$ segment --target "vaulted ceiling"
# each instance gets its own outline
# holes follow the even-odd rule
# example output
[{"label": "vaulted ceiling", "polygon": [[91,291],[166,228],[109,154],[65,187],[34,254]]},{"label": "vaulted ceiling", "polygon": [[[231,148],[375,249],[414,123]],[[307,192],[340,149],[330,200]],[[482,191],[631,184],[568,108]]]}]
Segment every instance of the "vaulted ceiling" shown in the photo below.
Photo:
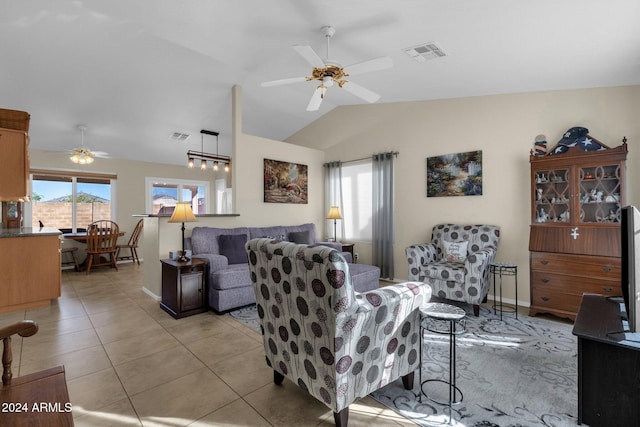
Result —
[{"label": "vaulted ceiling", "polygon": [[[175,164],[184,163],[187,148],[216,152],[216,141],[209,136],[201,140],[200,129],[219,131],[219,154],[231,154],[231,86],[242,86],[244,132],[282,141],[337,106],[366,103],[338,86],[330,87],[318,111],[309,112],[305,109],[318,82],[302,82],[276,87],[261,87],[260,82],[309,75],[312,67],[291,46],[308,44],[323,58],[327,49],[321,27],[329,24],[337,30],[331,40],[330,59],[346,66],[383,55],[392,58],[393,68],[352,76],[354,82],[381,95],[379,102],[384,103],[534,91],[640,84],[640,3],[636,0],[455,0],[314,0],[74,0],[4,0],[0,5],[0,108],[25,110],[32,114],[30,134],[33,148],[63,152],[81,144],[80,124],[86,125],[85,144],[92,149],[108,152],[112,157]],[[447,55],[418,62],[403,50],[434,41]],[[170,139],[174,131],[191,135],[185,142]]]}]

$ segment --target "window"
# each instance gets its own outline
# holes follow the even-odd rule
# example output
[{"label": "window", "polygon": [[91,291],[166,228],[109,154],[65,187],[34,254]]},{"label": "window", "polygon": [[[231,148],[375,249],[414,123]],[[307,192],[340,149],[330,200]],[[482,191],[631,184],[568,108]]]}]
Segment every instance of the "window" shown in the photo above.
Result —
[{"label": "window", "polygon": [[116,175],[82,174],[69,172],[38,170],[32,170],[31,176],[32,200],[30,204],[30,216],[26,211],[27,217],[31,217],[31,225],[36,226],[40,223],[48,227],[54,227],[67,232],[73,232],[85,229],[89,223],[99,220],[111,220],[114,216],[114,208],[113,204]]},{"label": "window", "polygon": [[343,217],[345,233],[344,238],[348,241],[361,241],[368,242],[372,241],[372,165],[371,160],[363,160],[342,165],[342,177]]},{"label": "window", "polygon": [[152,214],[167,215],[172,215],[176,202],[191,202],[192,211],[196,214],[204,214],[209,213],[209,182],[205,181],[190,181],[171,179],[147,177],[146,180],[146,211]]}]

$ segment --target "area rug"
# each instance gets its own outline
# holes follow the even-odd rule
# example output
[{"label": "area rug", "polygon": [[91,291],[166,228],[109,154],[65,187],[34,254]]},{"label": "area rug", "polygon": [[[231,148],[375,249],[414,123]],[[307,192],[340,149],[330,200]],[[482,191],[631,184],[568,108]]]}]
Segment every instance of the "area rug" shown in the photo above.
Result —
[{"label": "area rug", "polygon": [[[463,402],[454,407],[452,425],[470,427],[511,427],[544,426],[552,427],[575,426],[577,422],[577,346],[575,337],[571,334],[572,324],[522,315],[516,320],[514,314],[504,314],[502,320],[489,309],[482,306],[479,318],[472,315],[470,307],[459,305],[467,311],[466,332],[457,336],[457,385],[463,393]],[[419,382],[416,374],[414,390],[404,390],[400,379],[371,394],[373,398],[421,426],[449,425],[448,408],[444,405],[437,404],[424,397],[419,401]],[[422,379],[448,379],[449,359],[449,336],[425,331],[423,337],[423,354]],[[254,306],[230,312],[231,317],[259,331],[257,312]],[[439,387],[435,382],[427,382],[422,389],[438,400],[448,400],[447,387]]]}]

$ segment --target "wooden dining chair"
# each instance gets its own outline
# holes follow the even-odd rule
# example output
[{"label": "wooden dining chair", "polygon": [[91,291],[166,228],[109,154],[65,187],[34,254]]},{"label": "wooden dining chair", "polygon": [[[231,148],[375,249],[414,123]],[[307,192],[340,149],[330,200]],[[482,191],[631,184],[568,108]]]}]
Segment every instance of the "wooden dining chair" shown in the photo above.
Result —
[{"label": "wooden dining chair", "polygon": [[[0,419],[0,425],[16,427],[47,426],[65,427],[74,425],[72,410],[72,406],[69,399],[64,366],[58,366],[14,378],[11,367],[13,360],[11,341],[13,334],[24,338],[32,336],[38,332],[38,324],[32,320],[23,320],[0,328],[0,340],[2,344],[2,385],[0,389],[0,404],[2,408]],[[42,404],[47,404],[46,408],[56,407],[56,410],[42,410]],[[23,343],[18,342],[18,347]]]},{"label": "wooden dining chair", "polygon": [[108,265],[118,270],[116,262],[117,241],[119,234],[119,228],[116,222],[108,220],[100,220],[92,223],[87,226],[86,244],[87,258],[86,274],[88,274],[93,266],[99,266]]},{"label": "wooden dining chair", "polygon": [[[125,260],[130,259],[140,265],[139,257],[137,253],[138,243],[143,227],[143,219],[140,219],[136,225],[127,244],[123,244],[117,245],[116,260]],[[129,249],[129,255],[120,255],[121,249]]]}]

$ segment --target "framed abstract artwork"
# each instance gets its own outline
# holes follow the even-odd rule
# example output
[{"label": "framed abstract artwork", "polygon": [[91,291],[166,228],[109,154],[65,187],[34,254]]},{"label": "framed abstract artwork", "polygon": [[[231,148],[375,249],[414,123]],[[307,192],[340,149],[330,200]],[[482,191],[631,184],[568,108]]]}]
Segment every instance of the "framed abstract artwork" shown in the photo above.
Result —
[{"label": "framed abstract artwork", "polygon": [[470,196],[483,195],[482,170],[482,150],[450,154],[431,157],[427,157],[427,197]]},{"label": "framed abstract artwork", "polygon": [[308,204],[308,166],[306,165],[268,159],[264,159],[264,203],[283,203],[304,204]]}]

